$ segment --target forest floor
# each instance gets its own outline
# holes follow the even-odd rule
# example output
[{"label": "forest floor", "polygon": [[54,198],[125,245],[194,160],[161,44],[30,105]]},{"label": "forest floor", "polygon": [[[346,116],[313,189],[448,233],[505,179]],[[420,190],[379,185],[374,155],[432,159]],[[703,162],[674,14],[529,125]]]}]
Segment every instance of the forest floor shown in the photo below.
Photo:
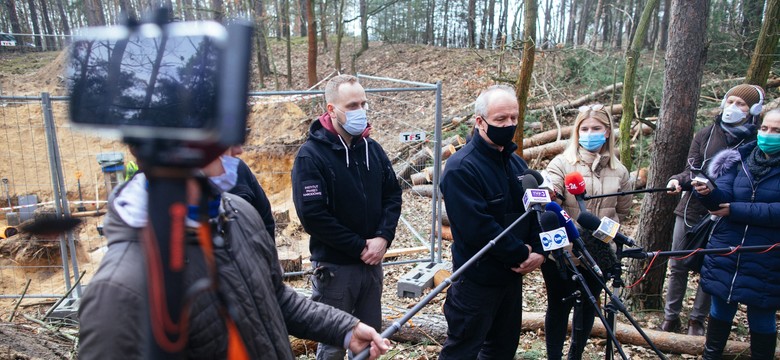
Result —
[{"label": "forest floor", "polygon": [[[381,43],[376,42],[357,60],[356,67],[359,73],[426,83],[443,82],[442,106],[446,120],[467,117],[480,90],[498,81],[515,79],[520,61],[517,52],[506,52]],[[302,230],[291,207],[289,187],[289,171],[295,151],[304,138],[310,118],[322,111],[321,105],[313,101],[283,99],[275,103],[259,98],[252,106],[248,122],[252,131],[242,157],[259,176],[261,183],[268,193],[280,226],[277,236],[280,252],[296,252],[305,259],[308,255]],[[72,336],[78,328],[71,324],[41,324],[34,321],[41,318],[54,301],[24,300],[12,322],[0,323],[0,359],[48,359],[75,358],[76,342]],[[405,131],[433,131],[433,94],[397,93],[371,96],[373,136],[384,146],[391,158],[401,155],[407,145],[398,141],[398,133]],[[63,56],[59,53],[0,53],[0,83],[2,95],[36,95],[43,91],[64,96],[62,80]],[[544,52],[537,54],[531,101],[572,99],[595,90],[597,86],[584,78],[580,81],[571,81],[583,75],[569,61],[573,56],[565,50]],[[306,52],[304,39],[297,39],[293,45],[291,66],[294,74],[289,88],[286,83],[284,59],[276,58],[276,73],[265,78],[267,86],[281,89],[306,89]],[[383,302],[385,307],[395,309],[400,314],[413,306],[418,299],[399,298],[396,294],[398,279],[414,268],[414,264],[386,266]],[[414,195],[407,191],[404,195],[403,217],[425,237],[430,227],[430,199]],[[442,345],[433,340],[422,343],[394,343],[386,359],[436,359]],[[545,288],[540,272],[536,271],[524,279],[524,312],[544,313],[546,307]],[[517,354],[518,359],[546,359],[543,329],[522,333]],[[400,224],[393,248],[419,247],[422,243],[408,227]],[[645,310],[632,312],[643,328],[655,329],[662,320],[662,310]],[[585,359],[604,359],[605,339],[592,337],[585,351]],[[333,49],[320,54],[318,61],[320,79],[332,74]],[[623,345],[630,359],[652,359],[658,356],[642,346]],[[736,320],[737,331],[732,333],[732,340],[747,340],[745,312],[740,311]],[[543,116],[528,121],[540,121],[543,127],[533,132],[555,128],[555,122],[570,123],[572,119]],[[445,294],[440,294],[420,313],[440,315]],[[692,304],[697,276],[690,283],[683,314],[685,320]],[[662,59],[647,58],[642,65],[662,74]],[[625,225],[628,233],[632,235],[639,209],[639,200],[635,200],[630,223]],[[349,59],[356,43],[351,40],[344,43],[342,58]],[[365,81],[366,87],[399,86],[397,82]],[[310,288],[304,279],[293,279],[288,283],[295,288]],[[393,259],[399,261],[425,258],[426,254],[412,254]],[[271,41],[274,54],[283,54],[283,42]],[[90,255],[83,260],[96,265],[101,258],[89,249]],[[611,64],[597,53],[592,53],[590,62]],[[8,310],[16,304],[8,299],[0,302],[0,309]],[[442,258],[449,260],[449,241],[442,244]],[[668,354],[670,359],[688,359],[696,356]],[[313,350],[299,355],[298,359],[313,359]],[[256,71],[250,89],[258,90]],[[543,168],[547,163],[543,161],[531,165],[538,169]],[[607,103],[611,100],[606,97],[597,100]],[[619,321],[627,323],[624,317],[618,316]]]}]

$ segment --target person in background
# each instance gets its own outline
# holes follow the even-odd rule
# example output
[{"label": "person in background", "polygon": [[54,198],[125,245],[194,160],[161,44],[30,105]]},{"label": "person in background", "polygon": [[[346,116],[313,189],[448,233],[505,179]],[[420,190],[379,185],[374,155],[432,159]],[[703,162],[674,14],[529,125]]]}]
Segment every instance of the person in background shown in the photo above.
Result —
[{"label": "person in background", "polygon": [[[756,141],[718,153],[708,166],[709,174],[717,177],[716,188],[711,189],[704,183],[692,181],[692,185],[701,201],[711,214],[722,217],[713,230],[707,249],[747,246],[777,245],[780,228],[780,109],[774,109],[766,113],[765,117],[759,128]],[[728,254],[705,255],[701,274],[703,290],[712,296],[703,359],[720,359],[730,333],[733,319],[740,303],[746,305],[750,337],[751,360],[775,359],[777,328],[776,316],[780,303],[780,259],[775,252],[732,252]]]},{"label": "person in background", "polygon": [[[311,339],[359,351],[370,345],[370,357],[375,358],[387,351],[389,342],[381,338],[374,328],[363,323],[350,314],[307,299],[284,284],[274,242],[257,211],[241,197],[225,192],[237,183],[237,173],[226,170],[224,155],[202,170],[210,180],[203,189],[193,178],[188,183],[188,208],[183,285],[191,299],[186,343],[181,351],[185,358],[227,358],[230,351],[237,349],[235,343],[241,343],[250,359],[281,359],[290,360],[294,358],[289,342],[289,335]],[[151,343],[148,297],[147,256],[142,243],[148,224],[148,183],[142,167],[133,177],[115,190],[110,199],[104,229],[109,247],[79,306],[79,359],[141,359],[147,357],[144,346]],[[202,287],[210,267],[201,247],[201,225],[196,219],[204,209],[200,208],[201,196],[206,196],[213,256],[217,272],[219,297],[215,292],[192,290]]]},{"label": "person in background", "polygon": [[[311,124],[308,137],[296,156],[292,171],[292,191],[296,211],[306,232],[310,235],[311,262],[314,268],[312,299],[349,312],[378,331],[381,327],[381,299],[383,283],[382,259],[394,238],[401,211],[402,194],[392,166],[382,147],[368,136],[366,93],[356,77],[349,75],[338,75],[327,82],[325,89],[326,112]],[[345,355],[344,347],[320,343],[317,350],[317,359],[343,359]]]},{"label": "person in background", "polygon": [[[441,183],[441,189],[451,223],[454,240],[452,247],[453,270],[457,270],[525,211],[522,201],[523,191],[521,179],[528,166],[515,152],[517,145],[512,142],[518,121],[519,109],[514,90],[506,86],[492,86],[480,94],[475,103],[476,132],[465,146],[448,159]],[[535,214],[516,225],[478,261],[465,270],[460,278],[448,289],[444,312],[448,325],[447,338],[438,359],[512,359],[517,351],[522,321],[522,276],[538,268],[545,258],[539,237],[539,229]]]},{"label": "person in background", "polygon": [[[556,193],[563,194],[562,208],[573,218],[577,218],[580,211],[576,198],[565,190],[564,180],[567,174],[578,171],[585,180],[587,195],[598,195],[632,190],[632,185],[629,179],[629,172],[616,156],[612,127],[612,116],[602,104],[595,104],[581,107],[573,125],[571,138],[568,147],[551,161],[546,169],[550,181]],[[563,355],[563,347],[567,332],[568,317],[574,305],[575,300],[569,296],[579,288],[579,284],[569,277],[562,279],[555,259],[551,258],[541,266],[547,292],[548,307],[545,316],[545,337],[548,359],[561,359]],[[607,217],[620,223],[626,219],[632,203],[632,195],[625,195],[591,199],[584,202],[587,211],[600,217]],[[568,359],[580,359],[593,325],[597,309],[588,301],[582,298],[582,314],[574,313],[575,318],[581,316],[583,331],[576,337],[572,337],[568,355]],[[608,244],[595,240],[584,242],[590,247],[588,250],[602,269],[609,270],[618,262]],[[594,274],[584,267],[578,264],[578,271],[583,274],[590,290],[597,299],[602,289]],[[565,297],[570,300],[562,301]]]},{"label": "person in background", "polygon": [[[685,169],[681,173],[671,176],[666,188],[675,188],[668,194],[683,194],[675,209],[675,222],[672,239],[672,250],[679,250],[687,232],[708,214],[706,209],[692,193],[691,180],[695,174],[703,171],[716,153],[726,149],[734,149],[755,139],[756,134],[755,119],[763,102],[763,89],[757,86],[742,84],[731,88],[725,95],[721,105],[721,113],[716,116],[713,123],[696,132],[689,150]],[[660,326],[661,331],[676,332],[681,328],[680,314],[687,288],[689,269],[684,266],[682,262],[671,258],[669,262],[669,275],[664,310],[664,320]],[[689,316],[687,333],[690,335],[703,336],[705,332],[704,324],[710,307],[710,296],[702,290],[701,283],[697,287],[694,303]]]}]

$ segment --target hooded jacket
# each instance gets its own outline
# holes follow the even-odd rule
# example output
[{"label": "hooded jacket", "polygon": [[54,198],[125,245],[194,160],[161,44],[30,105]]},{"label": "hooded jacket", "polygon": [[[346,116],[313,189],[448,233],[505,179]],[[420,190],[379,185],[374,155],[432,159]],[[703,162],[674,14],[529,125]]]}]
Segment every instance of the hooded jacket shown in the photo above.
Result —
[{"label": "hooded jacket", "polygon": [[[287,334],[340,346],[344,345],[345,336],[359,322],[355,317],[326,305],[314,302],[298,294],[282,282],[282,274],[273,240],[269,236],[258,213],[247,202],[235,195],[223,194],[221,208],[223,214],[222,235],[213,237],[213,251],[218,271],[219,289],[228,303],[239,332],[252,359],[294,359]],[[128,225],[118,213],[115,195],[110,202],[104,228],[108,243],[108,250],[82,298],[79,310],[80,330],[79,359],[140,359],[144,357],[143,348],[149,337],[146,295],[147,291],[146,258],[139,236],[141,229]],[[226,358],[227,340],[225,322],[219,311],[219,303],[215,293],[205,292],[195,297],[189,313],[189,328],[185,359],[209,359]],[[184,288],[190,288],[193,283],[207,274],[201,249],[195,240],[187,239]],[[126,188],[121,186],[117,194]]]},{"label": "hooded jacket", "polygon": [[[448,159],[446,168],[442,176],[441,189],[454,238],[452,249],[454,270],[458,269],[497,236],[520,215],[526,212],[522,203],[524,191],[522,187],[522,176],[529,166],[514,152],[518,147],[512,143],[500,151],[492,147],[479,135],[474,135],[466,145]],[[539,237],[539,228],[536,214],[530,214],[505,235],[497,241],[484,256],[464,271],[463,276],[480,284],[490,286],[506,285],[510,281],[521,276],[510,269],[528,259],[529,253],[526,244],[531,245],[533,252],[544,254]]]},{"label": "hooded jacket", "polygon": [[[708,196],[697,195],[705,206],[717,208],[717,204],[730,203],[729,215],[720,219],[712,233],[707,248],[723,248],[737,246],[771,245],[777,243],[780,230],[780,168],[774,168],[758,182],[754,180],[746,164],[747,158],[756,146],[756,142],[752,142],[733,150],[726,150],[715,157],[709,167],[710,175],[717,176],[716,187]],[[728,255],[705,255],[702,273],[702,284],[705,292],[724,299],[728,302],[737,302],[763,308],[776,309],[780,308],[780,259],[776,252],[762,253],[735,253]]]},{"label": "hooded jacket", "polygon": [[707,168],[716,154],[723,150],[737,147],[744,144],[755,140],[755,131],[749,137],[738,142],[732,146],[729,146],[726,135],[720,124],[719,115],[713,124],[708,125],[695,133],[688,152],[687,161],[685,168],[682,172],[672,176],[669,180],[676,179],[684,192],[674,211],[675,214],[685,219],[688,225],[693,226],[708,213],[705,207],[699,202],[698,198],[692,195],[694,191],[691,185],[691,168],[702,170],[708,169]]},{"label": "hooded jacket", "polygon": [[275,224],[270,203],[264,191],[257,180],[252,171],[244,161],[239,159],[237,171],[237,181],[235,186],[227,192],[237,195],[251,204],[259,213],[271,238],[275,240]]},{"label": "hooded jacket", "polygon": [[367,136],[368,130],[361,136],[354,136],[348,145],[335,131],[329,115],[325,113],[311,124],[308,138],[297,154],[292,171],[292,190],[296,211],[306,232],[310,235],[311,260],[341,264],[362,264],[360,257],[368,238],[381,237],[387,240],[389,247],[394,237],[401,210],[401,190],[387,155],[379,144]]}]

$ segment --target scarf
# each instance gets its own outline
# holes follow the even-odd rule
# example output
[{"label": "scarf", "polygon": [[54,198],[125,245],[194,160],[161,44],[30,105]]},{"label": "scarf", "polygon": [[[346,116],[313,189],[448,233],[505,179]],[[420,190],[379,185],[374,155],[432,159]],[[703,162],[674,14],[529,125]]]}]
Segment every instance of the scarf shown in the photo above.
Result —
[{"label": "scarf", "polygon": [[728,146],[732,147],[740,142],[745,139],[756,133],[756,126],[747,122],[741,125],[730,126],[720,121],[718,123],[723,130],[726,136],[726,141]]},{"label": "scarf", "polygon": [[756,146],[747,158],[746,164],[755,182],[757,182],[769,173],[773,168],[780,167],[780,156],[767,157],[765,153]]}]

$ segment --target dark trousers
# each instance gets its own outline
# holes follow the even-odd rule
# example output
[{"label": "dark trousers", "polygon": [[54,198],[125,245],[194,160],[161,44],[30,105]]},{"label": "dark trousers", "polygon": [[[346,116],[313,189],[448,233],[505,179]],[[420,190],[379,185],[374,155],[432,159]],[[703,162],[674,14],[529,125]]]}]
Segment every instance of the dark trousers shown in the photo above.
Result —
[{"label": "dark trousers", "polygon": [[440,360],[453,359],[513,359],[518,345],[522,320],[522,277],[518,277],[505,285],[497,286],[484,286],[462,277],[449,288],[444,306],[444,312],[448,325],[448,335],[439,357]]},{"label": "dark trousers", "polygon": [[[325,281],[321,281],[312,275],[313,290],[312,299],[318,302],[324,303],[345,311],[357,317],[360,321],[381,331],[381,299],[383,280],[383,269],[381,265],[352,264],[348,265],[343,265],[321,262],[313,262],[313,267],[322,266],[332,273],[332,277]],[[318,360],[343,359],[347,350],[340,346],[332,346],[319,343],[316,356]]]},{"label": "dark trousers", "polygon": [[[568,317],[575,304],[575,299],[570,299],[564,303],[563,299],[568,297],[575,291],[580,289],[580,285],[570,277],[566,279],[562,278],[555,262],[548,259],[541,267],[547,291],[547,298],[548,306],[545,316],[545,336],[548,359],[553,360],[561,359],[564,343],[567,335]],[[573,325],[581,317],[582,325],[582,330],[576,338],[572,337],[568,359],[580,359],[594,322],[596,309],[587,298],[585,292],[581,290],[582,311],[574,314]],[[586,269],[578,267],[585,279],[588,287],[596,299],[602,290],[596,278]]]}]

